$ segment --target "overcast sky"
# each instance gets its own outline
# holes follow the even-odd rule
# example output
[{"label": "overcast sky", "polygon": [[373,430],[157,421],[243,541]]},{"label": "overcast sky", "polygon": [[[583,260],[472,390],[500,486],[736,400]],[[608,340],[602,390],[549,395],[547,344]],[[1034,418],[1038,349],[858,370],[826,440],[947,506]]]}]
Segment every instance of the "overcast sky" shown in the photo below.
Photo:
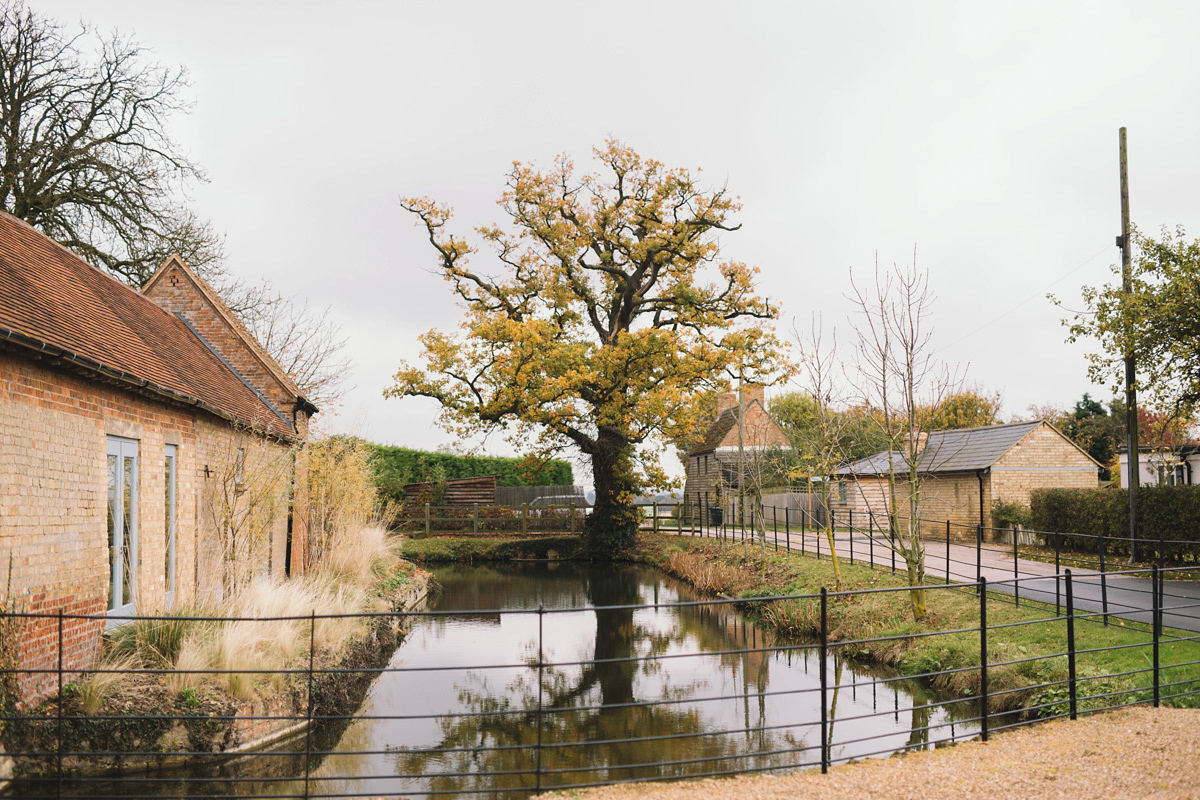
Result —
[{"label": "overcast sky", "polygon": [[742,198],[741,231],[723,236],[724,255],[761,267],[761,292],[782,304],[785,329],[821,310],[827,325],[846,327],[848,271],[911,261],[914,247],[936,293],[935,344],[948,361],[968,366],[968,380],[1003,393],[1005,419],[1033,404],[1072,405],[1084,391],[1109,397],[1108,389],[1089,385],[1082,348],[1064,343],[1063,313],[1043,298],[1048,289],[1076,302],[1081,284],[1106,283],[1119,256],[1118,128],[1128,127],[1132,217],[1144,230],[1181,223],[1200,236],[1200,4],[1191,2],[905,3],[520,2],[211,2],[34,0],[33,7],[67,23],[83,20],[132,34],[163,62],[190,70],[194,111],[172,124],[176,138],[209,175],[193,193],[194,207],[226,235],[230,267],[251,280],[261,277],[330,311],[349,337],[353,388],[340,412],[325,414],[324,429],[358,433],[376,441],[431,449],[451,439],[433,426],[435,407],[422,399],[384,400],[381,395],[400,361],[418,358],[417,334],[435,326],[452,330],[460,315],[422,234],[396,202],[400,195],[427,195],[456,207],[459,231],[502,219],[496,202],[512,160],[548,165],[562,151],[582,162],[609,135],[670,166],[691,167]]}]

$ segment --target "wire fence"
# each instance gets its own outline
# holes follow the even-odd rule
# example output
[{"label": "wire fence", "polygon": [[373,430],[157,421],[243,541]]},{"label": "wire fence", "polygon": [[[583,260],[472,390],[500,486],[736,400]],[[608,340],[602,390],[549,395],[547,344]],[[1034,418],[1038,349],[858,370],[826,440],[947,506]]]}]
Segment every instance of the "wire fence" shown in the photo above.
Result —
[{"label": "wire fence", "polygon": [[[718,658],[794,657],[815,668],[816,681],[764,691],[757,686],[665,691],[654,697],[636,697],[610,684],[600,697],[571,693],[563,674],[688,673],[688,659],[714,657],[659,648],[633,652],[616,649],[556,657],[555,618],[581,609],[485,610],[362,615],[370,625],[444,626],[469,618],[531,630],[532,645],[522,658],[497,664],[483,660],[454,666],[489,682],[521,686],[516,699],[497,700],[481,694],[454,711],[411,710],[433,673],[452,668],[443,664],[409,665],[403,657],[377,666],[322,665],[316,644],[321,626],[346,616],[300,617],[309,637],[308,662],[283,669],[178,670],[127,668],[120,671],[140,695],[160,698],[160,708],[82,714],[77,697],[90,675],[64,668],[61,647],[53,674],[58,696],[36,708],[3,714],[4,736],[15,769],[10,791],[16,797],[373,797],[400,793],[412,797],[522,797],[550,789],[577,789],[599,784],[830,767],[841,760],[884,755],[977,735],[986,741],[996,730],[1139,703],[1186,702],[1200,693],[1200,646],[1195,635],[1170,623],[1195,617],[1198,601],[1157,567],[1109,572],[1106,577],[1129,583],[1104,611],[1081,609],[1078,597],[1098,591],[1104,576],[1071,571],[928,586],[978,604],[977,625],[901,636],[846,638],[831,622],[833,610],[907,591],[907,587],[669,604],[680,612],[697,613],[789,604],[816,616],[816,641],[786,644],[745,639],[715,652]],[[902,649],[932,639],[977,653],[973,664],[912,675],[841,678],[844,659],[882,642]],[[961,697],[870,710],[837,711],[839,692],[884,692],[912,680],[971,688]],[[442,744],[412,750],[361,736],[341,741],[355,719],[442,731]],[[267,699],[213,705],[201,692],[163,688],[181,676],[216,683],[242,675]],[[367,714],[335,701],[348,680],[370,683],[391,674],[406,691]],[[680,723],[703,717],[705,706],[752,695],[776,716],[713,727]],[[592,607],[599,642],[660,602]],[[224,621],[267,629],[295,617],[246,620],[171,617],[139,619],[212,625]],[[1007,643],[1020,631],[1056,643],[1048,655],[1030,655]],[[632,712],[620,725],[598,724],[598,714],[618,706]],[[910,717],[911,734],[899,742],[893,729],[876,722]],[[1121,639],[1095,638],[1118,614],[1122,622]],[[1132,666],[1118,672],[1095,668],[1133,652]],[[73,617],[62,613],[43,619],[61,632]],[[1004,611],[1023,599],[1030,613],[1016,618]],[[649,756],[662,741],[672,742],[670,758]],[[6,671],[5,678],[22,678],[20,666]]]}]

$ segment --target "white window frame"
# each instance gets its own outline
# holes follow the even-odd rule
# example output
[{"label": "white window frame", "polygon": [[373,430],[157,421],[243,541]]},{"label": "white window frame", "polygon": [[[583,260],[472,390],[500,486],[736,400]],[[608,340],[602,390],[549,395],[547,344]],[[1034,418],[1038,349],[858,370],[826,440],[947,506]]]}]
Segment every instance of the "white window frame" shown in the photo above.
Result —
[{"label": "white window frame", "polygon": [[[106,476],[107,490],[105,500],[108,520],[107,533],[109,552],[109,599],[107,612],[110,618],[105,625],[106,630],[125,624],[130,620],[112,618],[133,616],[138,597],[137,575],[138,569],[138,491],[139,473],[138,454],[139,444],[137,440],[108,436],[106,450]],[[129,511],[128,519],[123,512],[127,506]],[[130,472],[126,481],[126,467]]]},{"label": "white window frame", "polygon": [[164,448],[164,478],[165,482],[164,503],[165,526],[164,524],[165,546],[164,567],[165,573],[165,605],[168,610],[174,608],[176,587],[177,512],[177,479],[178,449],[176,445],[166,444]]}]

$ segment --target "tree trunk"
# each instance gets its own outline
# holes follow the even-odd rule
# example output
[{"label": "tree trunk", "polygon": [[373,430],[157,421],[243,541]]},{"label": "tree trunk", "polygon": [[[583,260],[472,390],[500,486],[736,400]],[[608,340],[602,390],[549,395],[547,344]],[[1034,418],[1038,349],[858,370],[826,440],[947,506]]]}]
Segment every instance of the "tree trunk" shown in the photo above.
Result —
[{"label": "tree trunk", "polygon": [[614,431],[602,429],[597,439],[597,450],[592,456],[593,473],[596,495],[595,506],[584,527],[584,550],[593,558],[612,559],[636,537],[639,515],[634,503],[635,487],[629,454],[630,446],[627,439]]}]

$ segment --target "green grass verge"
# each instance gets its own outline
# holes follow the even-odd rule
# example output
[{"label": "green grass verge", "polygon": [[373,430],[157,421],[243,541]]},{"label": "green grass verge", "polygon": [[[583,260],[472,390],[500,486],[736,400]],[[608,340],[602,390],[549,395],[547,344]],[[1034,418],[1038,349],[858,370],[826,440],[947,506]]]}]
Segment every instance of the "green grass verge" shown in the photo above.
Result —
[{"label": "green grass verge", "polygon": [[[768,600],[760,598],[818,594],[823,586],[832,593],[828,605],[830,642],[847,656],[890,665],[907,675],[963,670],[934,678],[935,686],[959,696],[978,695],[980,682],[979,599],[973,590],[933,587],[926,589],[928,616],[920,622],[913,621],[908,591],[883,591],[844,597],[835,591],[906,589],[905,575],[842,562],[840,587],[830,560],[707,540],[645,535],[639,538],[637,559],[659,567],[707,592],[746,599],[746,607],[779,632],[808,637],[820,635],[819,598]],[[1057,682],[1068,679],[1066,619],[1056,619],[1054,609],[1024,601],[1019,608],[1003,593],[988,598],[989,692],[993,710],[1031,709],[1031,715],[1048,716],[1065,712],[1069,688]],[[1151,697],[1152,636],[1147,626],[1113,619],[1106,628],[1097,617],[1080,617],[1075,621],[1079,707],[1082,711]],[[1200,645],[1190,633],[1167,629],[1160,643],[1164,700],[1179,706],[1200,707]]]}]

